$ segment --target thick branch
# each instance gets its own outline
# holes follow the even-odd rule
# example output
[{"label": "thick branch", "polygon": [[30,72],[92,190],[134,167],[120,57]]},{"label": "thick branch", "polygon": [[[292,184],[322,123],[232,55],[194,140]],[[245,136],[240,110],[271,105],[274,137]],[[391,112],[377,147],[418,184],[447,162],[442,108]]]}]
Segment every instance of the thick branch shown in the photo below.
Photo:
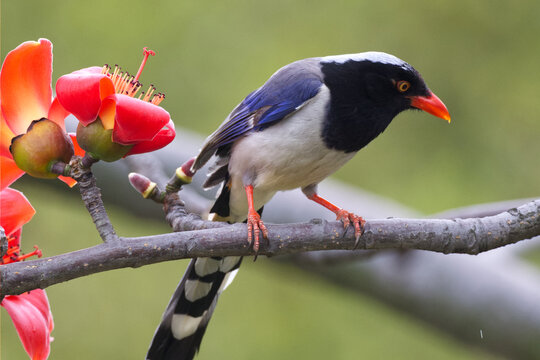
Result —
[{"label": "thick branch", "polygon": [[[198,257],[238,255],[254,255],[246,241],[246,229],[244,224],[235,224],[230,226],[194,231],[189,231],[135,238],[123,238],[119,241],[105,243],[89,248],[48,258],[5,265],[0,267],[2,282],[0,295],[17,294],[36,288],[45,288],[51,285],[98,272],[127,267],[136,267],[169,260]],[[419,249],[445,253],[455,253],[476,254],[540,235],[540,199],[491,217],[450,220],[428,219],[394,219],[372,220],[366,224],[366,231],[360,240],[359,249]],[[263,243],[259,253],[270,256],[318,250],[353,249],[355,241],[353,231],[344,231],[341,223],[313,220],[309,223],[267,226],[270,234],[269,243]],[[215,225],[217,224],[200,220],[201,224]]]}]

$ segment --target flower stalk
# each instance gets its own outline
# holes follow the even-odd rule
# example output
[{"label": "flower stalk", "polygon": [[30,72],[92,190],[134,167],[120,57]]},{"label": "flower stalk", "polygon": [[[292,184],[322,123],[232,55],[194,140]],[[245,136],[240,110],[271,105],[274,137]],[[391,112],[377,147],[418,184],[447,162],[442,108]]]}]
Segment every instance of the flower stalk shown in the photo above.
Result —
[{"label": "flower stalk", "polygon": [[52,173],[64,176],[70,176],[71,171],[71,167],[67,164],[63,162],[59,161],[51,164],[49,171]]}]

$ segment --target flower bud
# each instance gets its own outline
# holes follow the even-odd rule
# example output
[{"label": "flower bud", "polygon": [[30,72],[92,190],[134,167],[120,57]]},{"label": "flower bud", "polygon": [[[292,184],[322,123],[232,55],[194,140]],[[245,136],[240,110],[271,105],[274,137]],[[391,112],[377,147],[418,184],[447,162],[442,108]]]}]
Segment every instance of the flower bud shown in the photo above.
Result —
[{"label": "flower bud", "polygon": [[85,126],[80,122],[77,128],[77,141],[80,147],[89,153],[90,153],[93,158],[109,162],[118,160],[125,156],[134,145],[123,145],[112,141],[112,129],[108,130],[104,128],[102,123],[99,119]]},{"label": "flower bud", "polygon": [[156,188],[157,184],[149,179],[143,175],[133,172],[128,175],[129,182],[144,198],[148,198],[151,195],[155,188]]},{"label": "flower bud", "polygon": [[74,149],[72,141],[59,125],[52,121],[45,118],[31,122],[26,133],[13,138],[11,142],[10,151],[17,166],[22,170],[32,176],[40,178],[55,178],[59,175],[50,171],[53,165],[58,162],[68,163],[74,154]]}]

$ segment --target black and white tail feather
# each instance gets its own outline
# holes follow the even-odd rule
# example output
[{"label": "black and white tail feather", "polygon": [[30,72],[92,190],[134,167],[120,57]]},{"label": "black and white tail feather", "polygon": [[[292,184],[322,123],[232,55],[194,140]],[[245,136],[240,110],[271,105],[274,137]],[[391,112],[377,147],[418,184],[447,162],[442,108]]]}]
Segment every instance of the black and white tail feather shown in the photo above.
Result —
[{"label": "black and white tail feather", "polygon": [[[157,329],[147,354],[146,360],[185,360],[192,359],[196,355],[220,294],[230,285],[234,278],[242,261],[242,257],[238,256],[225,257],[197,258],[191,261],[184,275],[170,301],[165,311],[160,324]],[[229,176],[227,169],[229,156],[229,147],[225,146],[217,150],[216,161],[210,170],[207,180],[203,186],[207,189],[222,183],[222,189],[210,212],[215,220],[227,221],[230,213],[229,204],[230,195]],[[203,149],[202,154],[215,150]],[[198,163],[196,171],[205,164]],[[258,212],[262,213],[262,209]]]},{"label": "black and white tail feather", "polygon": [[220,294],[232,281],[241,263],[242,257],[213,257],[211,258],[198,258],[191,261],[185,274],[172,297],[163,316],[162,321],[156,332],[152,343],[147,355],[147,360],[166,359],[192,359],[198,350],[207,326]]},{"label": "black and white tail feather", "polygon": [[[192,359],[198,351],[207,326],[217,302],[219,296],[232,282],[242,261],[242,257],[238,256],[225,257],[197,258],[191,261],[184,275],[170,301],[165,311],[161,322],[155,334],[147,355],[147,360],[181,360]],[[210,213],[218,215],[221,219],[225,219],[228,212],[229,190],[225,184]]]}]

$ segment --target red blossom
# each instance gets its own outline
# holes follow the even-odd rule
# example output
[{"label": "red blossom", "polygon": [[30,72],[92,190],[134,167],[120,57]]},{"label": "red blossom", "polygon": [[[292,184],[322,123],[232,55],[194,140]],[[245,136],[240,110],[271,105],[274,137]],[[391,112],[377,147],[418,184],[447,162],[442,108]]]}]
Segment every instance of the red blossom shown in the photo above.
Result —
[{"label": "red blossom", "polygon": [[[142,66],[136,78],[120,71],[118,67],[111,73],[108,65],[102,68],[96,67],[85,68],[63,76],[59,78],[56,85],[57,97],[64,108],[75,116],[80,122],[85,127],[99,119],[105,130],[112,130],[112,141],[118,144],[129,146],[133,146],[125,156],[156,150],[165,146],[173,140],[175,135],[174,125],[171,120],[169,113],[158,105],[164,97],[163,93],[154,94],[155,89],[152,85],[145,95],[141,94],[138,98],[134,97],[142,86],[138,81]],[[145,59],[153,52],[145,50]]]},{"label": "red blossom", "polygon": [[[2,65],[0,73],[1,108],[0,117],[0,168],[2,172],[0,189],[4,189],[25,173],[17,167],[9,150],[10,143],[14,137],[25,133],[31,122],[45,117],[59,125],[65,132],[64,121],[65,117],[69,114],[56,99],[52,99],[51,79],[52,75],[52,43],[45,38],[38,41],[27,41],[8,53]],[[62,180],[72,187],[76,183],[72,178],[62,178]]]},{"label": "red blossom", "polygon": [[[37,289],[20,295],[8,295],[1,301],[0,305],[6,309],[14,324],[25,350],[32,360],[46,360],[50,351],[51,333],[54,327],[52,315],[45,290]],[[20,238],[23,225],[31,219],[35,211],[26,198],[21,192],[10,188],[0,189],[0,223],[8,240],[8,251],[0,260],[0,265],[20,261],[30,256],[36,255],[41,256],[41,252],[37,249],[30,254],[20,255]]]}]

